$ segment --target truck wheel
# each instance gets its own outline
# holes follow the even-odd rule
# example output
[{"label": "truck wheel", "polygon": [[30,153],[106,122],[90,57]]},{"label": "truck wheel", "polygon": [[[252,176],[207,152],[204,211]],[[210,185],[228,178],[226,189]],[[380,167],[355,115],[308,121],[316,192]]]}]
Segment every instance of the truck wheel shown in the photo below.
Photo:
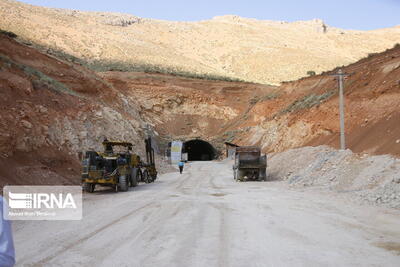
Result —
[{"label": "truck wheel", "polygon": [[138,168],[133,168],[131,172],[131,181],[130,186],[132,187],[136,187],[138,183],[139,177],[139,172]]},{"label": "truck wheel", "polygon": [[89,183],[84,183],[83,187],[84,191],[89,193],[93,193],[95,188],[95,184]]},{"label": "truck wheel", "polygon": [[267,180],[266,173],[266,169],[260,169],[259,174],[259,179],[257,180],[261,181],[265,181]]},{"label": "truck wheel", "polygon": [[128,191],[128,180],[126,175],[121,175],[120,177],[119,175],[119,180],[118,184],[119,190],[124,191],[122,192]]},{"label": "truck wheel", "polygon": [[244,182],[244,179],[246,172],[242,170],[238,170],[237,173],[237,180],[242,182],[243,180]]}]

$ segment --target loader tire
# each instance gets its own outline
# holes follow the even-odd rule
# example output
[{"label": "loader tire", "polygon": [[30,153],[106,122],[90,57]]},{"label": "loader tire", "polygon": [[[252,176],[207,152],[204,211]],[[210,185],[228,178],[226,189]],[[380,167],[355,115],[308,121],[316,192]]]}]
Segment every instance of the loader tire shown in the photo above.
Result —
[{"label": "loader tire", "polygon": [[152,182],[154,182],[157,178],[157,174],[156,172],[153,176],[152,174]]},{"label": "loader tire", "polygon": [[91,183],[84,183],[83,188],[84,191],[89,193],[93,193],[95,188],[95,184]]},{"label": "loader tire", "polygon": [[138,168],[133,168],[131,172],[131,176],[130,179],[131,177],[130,186],[132,187],[136,187],[138,183],[140,177],[139,176],[139,172]]},{"label": "loader tire", "polygon": [[142,178],[145,183],[151,183],[152,181],[152,180],[147,170],[145,170],[142,174]]},{"label": "loader tire", "polygon": [[144,182],[143,179],[143,173],[141,169],[139,167],[138,169],[138,183],[143,182]]},{"label": "loader tire", "polygon": [[120,191],[124,191],[122,192],[128,191],[129,183],[128,185],[128,180],[126,175],[122,175],[120,176],[119,177],[118,186]]}]

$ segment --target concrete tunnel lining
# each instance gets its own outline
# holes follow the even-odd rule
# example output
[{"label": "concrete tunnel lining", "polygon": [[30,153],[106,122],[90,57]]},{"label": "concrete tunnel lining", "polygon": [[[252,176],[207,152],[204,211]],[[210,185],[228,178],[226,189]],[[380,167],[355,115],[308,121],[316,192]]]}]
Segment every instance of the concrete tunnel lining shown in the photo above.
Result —
[{"label": "concrete tunnel lining", "polygon": [[209,142],[199,139],[195,139],[184,142],[183,147],[183,151],[184,153],[188,153],[188,160],[191,161],[204,161],[211,160],[215,159],[217,155],[216,150]]}]

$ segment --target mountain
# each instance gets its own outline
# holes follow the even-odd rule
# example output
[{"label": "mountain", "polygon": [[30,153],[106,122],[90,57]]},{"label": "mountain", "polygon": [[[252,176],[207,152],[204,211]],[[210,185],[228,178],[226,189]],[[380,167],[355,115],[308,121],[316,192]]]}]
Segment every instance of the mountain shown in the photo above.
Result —
[{"label": "mountain", "polygon": [[95,70],[133,70],[137,71],[174,73],[202,77],[211,77],[220,76],[261,83],[276,84],[306,76],[308,71],[321,72],[354,62],[372,53],[380,52],[400,42],[400,27],[368,31],[344,30],[328,26],[319,20],[291,22],[258,20],[229,15],[213,18],[209,20],[193,22],[178,22],[141,18],[127,14],[96,12],[85,12],[73,10],[45,8],[8,0],[0,0],[0,29],[14,32],[22,39],[44,49],[50,50],[77,58]]}]

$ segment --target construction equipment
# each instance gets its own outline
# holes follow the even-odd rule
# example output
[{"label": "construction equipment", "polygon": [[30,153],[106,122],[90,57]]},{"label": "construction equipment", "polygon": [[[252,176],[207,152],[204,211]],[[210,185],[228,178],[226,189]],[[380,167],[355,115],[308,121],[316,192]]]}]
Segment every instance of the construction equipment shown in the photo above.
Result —
[{"label": "construction equipment", "polygon": [[267,156],[265,155],[261,155],[261,150],[259,147],[251,146],[242,146],[240,147],[236,147],[235,152],[235,159],[233,168],[234,172],[234,179],[237,181],[245,181],[249,180],[266,181],[267,177],[266,178]]},{"label": "construction equipment", "polygon": [[157,177],[157,171],[155,166],[154,151],[154,150],[152,146],[151,138],[146,138],[145,141],[146,153],[146,157],[147,163],[141,163],[141,167],[143,168],[142,175],[142,181],[146,183],[150,183],[155,181]]},{"label": "construction equipment", "polygon": [[[116,141],[108,141],[106,138],[103,142],[104,152],[86,151],[84,158],[82,161],[82,182],[84,191],[91,193],[94,192],[96,185],[109,186],[113,188],[116,192],[121,191],[127,191],[131,187],[135,187],[141,181],[148,183],[154,181],[157,175],[154,160],[154,151],[151,147],[151,141],[149,137],[146,141],[146,147],[147,163],[142,162],[139,155],[132,153],[132,143]],[[125,151],[116,152],[114,147],[122,147]],[[150,146],[147,145],[149,142]]]}]

